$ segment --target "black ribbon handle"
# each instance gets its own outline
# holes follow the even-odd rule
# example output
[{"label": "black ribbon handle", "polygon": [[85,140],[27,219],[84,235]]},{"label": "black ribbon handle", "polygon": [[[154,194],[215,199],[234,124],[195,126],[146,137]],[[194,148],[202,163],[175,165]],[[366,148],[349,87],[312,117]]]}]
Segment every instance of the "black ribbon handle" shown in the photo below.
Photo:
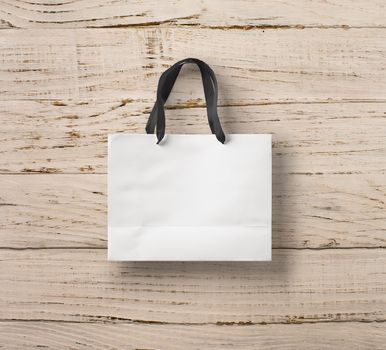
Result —
[{"label": "black ribbon handle", "polygon": [[161,142],[165,134],[165,114],[164,105],[169,96],[182,67],[185,63],[194,63],[199,67],[201,74],[203,83],[206,102],[207,114],[208,121],[211,131],[221,143],[225,143],[225,135],[222,129],[217,112],[218,89],[216,77],[212,69],[204,62],[195,58],[187,58],[176,63],[164,72],[160,77],[157,90],[157,99],[151,112],[146,127],[146,132],[149,134],[153,134],[156,129],[158,144]]}]

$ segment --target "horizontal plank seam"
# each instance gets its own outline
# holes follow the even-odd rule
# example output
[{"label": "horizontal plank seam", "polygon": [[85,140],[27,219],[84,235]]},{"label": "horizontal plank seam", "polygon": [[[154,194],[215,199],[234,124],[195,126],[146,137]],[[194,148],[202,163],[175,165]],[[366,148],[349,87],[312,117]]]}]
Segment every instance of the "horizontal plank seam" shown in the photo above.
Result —
[{"label": "horizontal plank seam", "polygon": [[[18,175],[26,176],[41,175],[84,175],[82,176],[89,175],[99,175],[97,176],[103,175],[107,176],[107,172],[63,172],[56,169],[52,170],[48,169],[38,170],[31,169],[27,171],[11,172],[4,171],[0,171],[0,176],[5,175],[3,176]],[[377,171],[363,172],[330,172],[332,173],[326,172],[327,173],[317,172],[313,173],[307,172],[293,172],[282,175],[314,176],[329,175],[352,175],[375,174],[385,174],[385,171],[382,169]]]},{"label": "horizontal plank seam", "polygon": [[[276,100],[271,101],[267,100],[263,100],[255,102],[225,103],[219,103],[217,108],[236,107],[261,106],[272,105],[295,105],[332,104],[347,104],[351,103],[360,104],[369,104],[386,103],[386,99],[342,99],[338,100],[330,99],[311,100],[305,101],[297,100],[285,101]],[[64,103],[76,102],[77,101],[94,103],[99,102],[107,103],[117,101],[112,99],[97,98],[91,99],[77,99],[69,98],[71,99],[53,98],[36,98],[28,99],[24,98],[16,99],[18,98],[0,99],[0,104],[3,102],[61,102],[60,106],[67,106]],[[206,104],[203,102],[201,103],[197,101],[196,103],[182,103],[171,105],[166,104],[164,109],[182,109],[205,108]],[[130,99],[130,101],[122,100],[120,104],[116,107],[122,107],[128,104],[134,104],[138,103],[145,104],[151,104],[155,102],[154,98],[148,100],[142,99],[134,100]],[[110,110],[105,113],[111,112]]]},{"label": "horizontal plank seam", "polygon": [[266,24],[236,25],[204,25],[197,23],[182,23],[178,24],[171,21],[169,22],[165,21],[163,22],[144,23],[142,24],[138,23],[126,24],[114,24],[102,26],[86,26],[83,28],[92,29],[114,29],[137,28],[145,28],[143,27],[152,28],[187,28],[189,29],[193,27],[197,29],[224,30],[239,30],[243,31],[256,30],[300,30],[309,29],[313,30],[317,29],[335,29],[339,30],[362,29],[386,29],[386,26],[382,25],[376,26],[352,26],[343,24],[333,25],[312,25],[294,24],[290,25],[284,24]]},{"label": "horizontal plank seam", "polygon": [[304,324],[337,323],[382,323],[386,322],[386,319],[374,320],[365,320],[361,319],[357,320],[352,319],[350,320],[319,320],[311,321],[295,319],[297,320],[288,319],[288,321],[280,322],[269,322],[261,321],[263,322],[243,321],[228,321],[206,322],[172,322],[156,321],[135,319],[117,318],[111,318],[110,320],[90,321],[57,320],[35,319],[0,319],[0,323],[12,322],[19,323],[27,322],[34,323],[60,323],[83,324],[140,324],[168,326],[172,325],[185,326],[204,326],[208,325],[221,326],[249,326],[258,325],[262,326],[269,325],[295,325]]},{"label": "horizontal plank seam", "polygon": [[[218,104],[218,108],[237,107],[261,106],[278,105],[298,105],[329,104],[338,104],[361,103],[359,104],[368,103],[385,103],[386,100],[382,99],[371,100],[355,99],[345,99],[343,100],[326,100],[304,101],[265,101],[255,102],[233,103],[223,103]],[[165,109],[169,110],[182,109],[207,108],[205,103],[190,104],[180,103],[182,104],[169,105],[165,105]],[[131,102],[135,104],[135,101]]]},{"label": "horizontal plank seam", "polygon": [[[273,250],[309,250],[313,251],[328,250],[356,250],[354,249],[362,250],[367,249],[373,250],[377,249],[381,250],[386,249],[386,246],[357,246],[353,247],[331,246],[327,246],[323,247],[272,247]],[[107,250],[106,247],[71,246],[62,246],[40,247],[13,247],[7,246],[5,247],[0,247],[0,250],[24,251],[29,250]]]},{"label": "horizontal plank seam", "polygon": [[[325,29],[348,30],[353,29],[358,30],[365,29],[386,29],[386,26],[382,25],[368,26],[369,25],[359,26],[353,26],[344,24],[326,25],[284,24],[266,24],[236,25],[205,25],[198,23],[176,23],[176,19],[169,19],[171,20],[159,21],[155,21],[139,23],[116,24],[106,25],[85,25],[84,27],[74,26],[66,26],[62,28],[58,27],[58,25],[65,25],[71,23],[78,23],[87,22],[86,20],[66,21],[68,22],[54,21],[49,22],[37,21],[33,21],[33,23],[40,24],[45,24],[44,29],[77,30],[88,29],[94,30],[109,29],[127,29],[156,28],[172,28],[188,28],[219,30],[239,30],[243,31],[256,30],[301,30],[310,29],[312,30]],[[36,28],[31,28],[17,27],[8,21],[9,28],[4,27],[0,28],[1,31],[14,30],[33,30]]]}]

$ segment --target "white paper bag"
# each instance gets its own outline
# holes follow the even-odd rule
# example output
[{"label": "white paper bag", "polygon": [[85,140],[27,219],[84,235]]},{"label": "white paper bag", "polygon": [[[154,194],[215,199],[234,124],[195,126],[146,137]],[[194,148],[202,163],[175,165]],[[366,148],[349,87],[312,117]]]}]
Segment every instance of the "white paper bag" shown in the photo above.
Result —
[{"label": "white paper bag", "polygon": [[[248,261],[271,260],[271,135],[247,134],[227,135],[225,144],[217,115],[209,115],[214,109],[213,104],[217,104],[217,85],[213,72],[206,64],[195,59],[187,59],[174,65],[162,75],[158,88],[156,105],[149,120],[147,131],[153,131],[157,126],[158,145],[154,134],[111,134],[108,141],[108,260],[149,261],[195,260],[210,261]],[[167,98],[182,65],[191,62],[198,64],[203,78],[208,108],[208,119],[214,135],[164,135],[164,116],[163,105]]]}]

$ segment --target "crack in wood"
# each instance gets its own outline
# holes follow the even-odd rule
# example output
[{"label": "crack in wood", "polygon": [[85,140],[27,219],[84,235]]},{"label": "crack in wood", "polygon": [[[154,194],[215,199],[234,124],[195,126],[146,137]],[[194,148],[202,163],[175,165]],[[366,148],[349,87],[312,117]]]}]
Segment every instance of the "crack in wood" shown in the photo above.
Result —
[{"label": "crack in wood", "polygon": [[39,319],[19,319],[15,318],[7,319],[0,319],[0,323],[13,322],[50,323],[59,323],[82,324],[98,324],[102,323],[111,324],[139,324],[168,326],[172,325],[185,326],[200,326],[211,325],[223,327],[224,326],[246,326],[259,325],[263,326],[270,325],[293,325],[306,324],[329,323],[382,323],[386,322],[386,319],[372,320],[365,320],[361,319],[355,320],[342,320],[332,319],[326,320],[322,319],[312,320],[307,320],[295,317],[289,317],[288,321],[280,322],[269,322],[263,321],[259,322],[247,321],[226,321],[204,322],[171,322],[135,319],[115,317],[107,317],[106,319],[100,320],[87,320],[83,321],[65,320]]}]

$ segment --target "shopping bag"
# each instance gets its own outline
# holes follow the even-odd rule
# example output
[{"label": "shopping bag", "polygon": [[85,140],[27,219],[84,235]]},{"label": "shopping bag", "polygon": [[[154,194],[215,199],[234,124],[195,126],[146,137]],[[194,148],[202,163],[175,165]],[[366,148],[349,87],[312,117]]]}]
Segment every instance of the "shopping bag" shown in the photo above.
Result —
[{"label": "shopping bag", "polygon": [[[146,127],[146,134],[110,134],[108,138],[108,259],[132,261],[256,261],[271,260],[271,134],[224,134],[217,112],[218,87],[214,72],[207,64],[197,59],[190,58],[178,62],[165,71],[160,77],[157,92],[157,98]],[[203,81],[209,127],[211,134],[165,134],[165,103],[182,67],[185,63],[194,63],[199,67]]]}]

